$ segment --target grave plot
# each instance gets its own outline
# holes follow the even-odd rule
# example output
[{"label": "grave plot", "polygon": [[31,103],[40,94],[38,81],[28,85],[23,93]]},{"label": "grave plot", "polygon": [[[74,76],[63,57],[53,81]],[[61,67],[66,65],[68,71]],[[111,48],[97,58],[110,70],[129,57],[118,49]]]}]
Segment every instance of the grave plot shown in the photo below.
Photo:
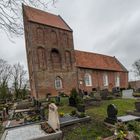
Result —
[{"label": "grave plot", "polygon": [[90,121],[91,117],[90,119],[90,116],[85,116],[81,118],[74,116],[69,115],[65,115],[65,116],[60,118],[59,121],[60,119],[60,127],[63,127],[71,125],[77,123]]},{"label": "grave plot", "polygon": [[126,115],[117,117],[118,110],[116,106],[114,104],[110,104],[109,106],[108,104],[107,113],[108,117],[104,120],[106,123],[113,124],[114,126],[115,123],[122,122],[127,123],[125,122],[140,120],[140,117],[132,115]]},{"label": "grave plot", "polygon": [[62,131],[60,130],[59,115],[58,117],[57,107],[53,103],[49,105],[49,114],[48,121],[40,124],[27,125],[25,126],[18,127],[7,129],[4,133],[1,140],[31,140],[46,140],[44,139],[51,140],[61,140],[62,138]]},{"label": "grave plot", "polygon": [[9,119],[10,120],[5,121],[3,124],[4,127],[9,128],[13,127],[18,126],[29,124],[31,124],[44,121],[46,120],[45,115],[45,108],[41,103],[36,100],[33,100],[33,102],[29,102],[17,103],[14,105],[14,109],[10,112]]}]

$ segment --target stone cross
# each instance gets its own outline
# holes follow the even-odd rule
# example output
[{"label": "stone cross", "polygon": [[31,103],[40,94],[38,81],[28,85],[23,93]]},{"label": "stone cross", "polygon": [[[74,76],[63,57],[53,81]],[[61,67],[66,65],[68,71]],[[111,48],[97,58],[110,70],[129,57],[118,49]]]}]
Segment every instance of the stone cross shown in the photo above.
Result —
[{"label": "stone cross", "polygon": [[59,130],[60,129],[60,125],[59,118],[57,110],[58,109],[56,105],[53,103],[52,102],[49,106],[49,111],[48,122],[51,127],[55,130]]}]

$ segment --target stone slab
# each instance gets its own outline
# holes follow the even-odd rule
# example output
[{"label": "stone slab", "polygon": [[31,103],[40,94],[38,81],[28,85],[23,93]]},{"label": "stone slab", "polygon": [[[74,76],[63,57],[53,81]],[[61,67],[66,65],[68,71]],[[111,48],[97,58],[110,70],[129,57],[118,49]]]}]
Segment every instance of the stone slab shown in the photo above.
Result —
[{"label": "stone slab", "polygon": [[5,131],[3,135],[1,140],[32,140],[30,139],[35,140],[52,140],[61,139],[62,135],[62,131],[58,130],[60,131],[55,131],[55,133],[53,133],[49,134],[44,132],[41,128],[39,124],[37,125],[30,125],[18,127],[13,128],[5,130]]},{"label": "stone slab", "polygon": [[140,120],[140,117],[132,115],[125,115],[127,116],[123,116],[117,117],[118,120],[122,122],[127,122],[136,120]]},{"label": "stone slab", "polygon": [[60,126],[61,128],[67,126],[72,125],[77,123],[90,121],[91,117],[90,119],[90,116],[88,116],[81,118],[75,117],[68,115],[67,116],[60,118]]}]

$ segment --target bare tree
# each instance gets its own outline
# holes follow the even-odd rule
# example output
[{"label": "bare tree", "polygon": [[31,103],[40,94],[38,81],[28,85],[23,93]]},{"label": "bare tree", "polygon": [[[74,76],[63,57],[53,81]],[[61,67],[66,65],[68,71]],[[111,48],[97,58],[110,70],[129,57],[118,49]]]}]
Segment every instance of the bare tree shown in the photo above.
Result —
[{"label": "bare tree", "polygon": [[14,35],[19,36],[23,34],[23,30],[22,13],[22,4],[25,4],[30,6],[37,7],[42,9],[46,9],[49,4],[53,4],[57,1],[55,0],[0,0],[0,29],[4,31],[5,31],[5,33],[9,36],[7,37],[12,37]]},{"label": "bare tree", "polygon": [[21,93],[22,89],[26,87],[27,83],[26,76],[27,72],[24,68],[24,66],[19,63],[18,63],[14,65],[13,66],[12,73],[13,79],[12,77],[13,81],[13,86],[16,98],[20,98],[22,96]]},{"label": "bare tree", "polygon": [[136,75],[136,76],[140,77],[140,59],[139,59],[135,61],[132,66],[133,66],[134,70],[134,72]]},{"label": "bare tree", "polygon": [[5,100],[10,97],[8,96],[10,95],[9,92],[8,84],[10,80],[11,76],[11,72],[12,68],[11,70],[11,65],[8,64],[7,61],[6,61],[2,59],[0,59],[0,99]]},{"label": "bare tree", "polygon": [[9,84],[8,83],[11,77],[11,65],[8,64],[7,61],[6,61],[2,59],[0,59],[0,86],[4,86]]}]

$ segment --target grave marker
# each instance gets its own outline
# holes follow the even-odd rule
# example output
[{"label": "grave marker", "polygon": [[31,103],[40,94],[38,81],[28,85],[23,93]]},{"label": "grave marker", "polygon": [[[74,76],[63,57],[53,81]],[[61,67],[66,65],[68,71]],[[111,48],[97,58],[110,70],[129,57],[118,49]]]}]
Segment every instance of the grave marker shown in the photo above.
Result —
[{"label": "grave marker", "polygon": [[109,123],[114,124],[118,121],[117,118],[118,109],[117,108],[114,104],[110,104],[109,106],[108,104],[107,110],[107,114],[108,116],[105,120],[105,122]]},{"label": "grave marker", "polygon": [[133,95],[133,89],[128,89],[130,90],[123,90],[122,93],[122,98],[127,98],[125,99],[130,98],[130,99],[134,98]]},{"label": "grave marker", "polygon": [[56,105],[53,103],[52,102],[49,106],[49,111],[48,122],[51,127],[55,130],[59,130],[60,129],[60,125],[59,118],[57,110],[58,109]]}]

